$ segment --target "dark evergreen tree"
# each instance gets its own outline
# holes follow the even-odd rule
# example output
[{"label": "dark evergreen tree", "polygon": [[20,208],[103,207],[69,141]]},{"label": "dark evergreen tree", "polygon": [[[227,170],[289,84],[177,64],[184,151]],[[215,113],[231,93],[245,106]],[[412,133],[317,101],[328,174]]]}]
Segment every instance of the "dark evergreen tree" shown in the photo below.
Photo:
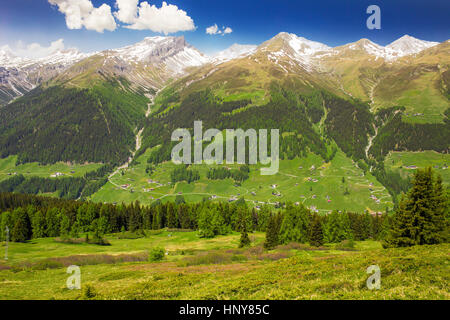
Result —
[{"label": "dark evergreen tree", "polygon": [[273,214],[269,217],[266,234],[266,239],[264,243],[264,248],[268,249],[272,249],[279,244],[279,236],[282,218],[281,214],[277,213],[279,214]]},{"label": "dark evergreen tree", "polygon": [[39,210],[33,215],[32,222],[32,232],[33,238],[40,238],[45,237],[46,233],[46,221],[45,214],[40,210]]},{"label": "dark evergreen tree", "polygon": [[25,210],[21,208],[17,208],[14,212],[15,223],[11,233],[11,240],[15,242],[24,242],[30,239],[31,239],[31,224],[28,216]]},{"label": "dark evergreen tree", "polygon": [[310,241],[310,245],[318,247],[324,244],[324,240],[322,226],[322,224],[320,216],[316,214],[314,214],[314,215],[311,222]]},{"label": "dark evergreen tree", "polygon": [[431,168],[420,169],[414,174],[413,185],[406,197],[402,198],[397,211],[393,217],[390,233],[384,244],[385,247],[400,247],[416,245],[441,243],[446,240],[446,235],[447,225],[445,216],[448,211],[448,201],[447,197],[443,192],[441,178],[434,179],[434,175]]},{"label": "dark evergreen tree", "polygon": [[173,203],[169,202],[170,203],[167,203],[166,211],[167,219],[167,227],[170,228],[177,228],[178,226],[178,220],[177,213],[176,211]]},{"label": "dark evergreen tree", "polygon": [[239,244],[239,248],[246,247],[246,246],[250,246],[251,242],[250,238],[249,238],[247,229],[245,225],[244,226],[244,227],[242,231],[241,230],[241,235]]},{"label": "dark evergreen tree", "polygon": [[294,206],[292,203],[288,203],[284,215],[279,234],[280,243],[285,243],[294,242],[305,243],[308,241],[310,214],[308,210],[302,205],[298,206]]}]

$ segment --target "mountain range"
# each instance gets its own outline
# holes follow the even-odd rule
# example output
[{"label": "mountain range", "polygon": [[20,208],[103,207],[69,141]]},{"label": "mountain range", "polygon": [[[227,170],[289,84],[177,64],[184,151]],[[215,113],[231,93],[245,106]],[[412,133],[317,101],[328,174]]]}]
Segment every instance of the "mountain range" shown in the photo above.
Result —
[{"label": "mountain range", "polygon": [[[157,89],[165,84],[168,79],[179,78],[186,74],[189,67],[197,67],[211,64],[216,65],[265,51],[269,53],[268,58],[282,68],[278,63],[278,58],[286,57],[290,60],[300,64],[309,71],[317,70],[335,60],[343,60],[357,56],[361,56],[370,61],[379,59],[385,63],[391,64],[405,56],[414,56],[427,49],[434,47],[440,43],[421,40],[406,35],[384,47],[376,44],[367,39],[362,39],[357,42],[334,48],[329,47],[324,44],[283,32],[259,46],[234,44],[229,48],[210,56],[205,55],[187,43],[183,37],[149,37],[138,43],[121,48],[91,53],[82,53],[75,49],[59,50],[44,58],[24,58],[16,56],[11,50],[4,49],[0,50],[0,103],[5,104],[29,91],[44,82],[64,73],[64,78],[85,72],[87,68],[95,67],[102,70],[112,69],[120,74],[130,77],[133,83],[141,84],[146,89]],[[67,70],[81,61],[85,66]],[[158,69],[155,75],[148,71],[154,68]]]},{"label": "mountain range", "polygon": [[[353,159],[380,159],[391,150],[434,150],[448,153],[448,129],[450,72],[450,41],[439,43],[420,40],[406,35],[386,46],[380,46],[366,39],[334,48],[296,35],[283,32],[259,45],[235,45],[212,56],[205,55],[185,41],[184,37],[149,37],[131,46],[86,54],[73,49],[58,51],[45,58],[33,59],[17,57],[9,50],[0,51],[0,126],[1,157],[18,153],[21,162],[35,161],[46,162],[65,161],[122,163],[134,152],[136,135],[143,132],[142,143],[145,148],[163,142],[161,132],[174,125],[192,126],[192,114],[199,118],[210,112],[202,106],[194,107],[191,102],[210,105],[220,105],[223,109],[211,125],[217,125],[218,118],[231,125],[257,123],[268,107],[278,99],[289,108],[296,106],[302,110],[298,117],[304,128],[285,127],[285,130],[293,130],[307,140],[301,143],[312,144],[325,155],[330,138]],[[236,118],[235,113],[240,113],[245,119]],[[353,117],[349,124],[347,117]]]}]

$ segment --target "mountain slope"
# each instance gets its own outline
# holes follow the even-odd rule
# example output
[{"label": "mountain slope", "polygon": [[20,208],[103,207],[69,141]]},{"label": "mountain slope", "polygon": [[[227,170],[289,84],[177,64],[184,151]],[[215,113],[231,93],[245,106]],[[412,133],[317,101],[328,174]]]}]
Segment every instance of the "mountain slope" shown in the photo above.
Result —
[{"label": "mountain slope", "polygon": [[59,50],[54,52],[48,56],[34,59],[18,57],[8,50],[0,50],[0,106],[9,102],[15,98],[23,95],[37,86],[41,83],[54,77],[65,71],[69,67],[75,63],[90,56],[90,54],[85,54],[80,52],[75,49],[69,49],[67,50]]},{"label": "mountain slope", "polygon": [[[135,149],[136,137],[148,110],[149,98],[170,79],[185,73],[187,69],[206,63],[209,59],[187,43],[183,37],[152,37],[129,47],[92,54],[76,63],[74,59],[65,59],[66,55],[56,54],[46,59],[57,65],[64,66],[64,70],[49,78],[41,77],[28,89],[32,89],[35,83],[41,83],[38,87],[19,99],[0,109],[0,153],[1,157],[17,154],[20,162],[37,161],[44,163],[52,163],[57,161],[96,162],[106,162],[118,165],[124,163]],[[25,70],[23,62],[20,70]],[[41,61],[42,66],[49,65]]]},{"label": "mountain slope", "polygon": [[[408,37],[404,37],[393,43],[391,47],[380,46],[367,39],[362,39],[357,42],[334,48],[287,33],[281,33],[242,56],[219,64],[205,65],[170,85],[162,91],[153,108],[155,117],[172,119],[168,123],[176,122],[178,126],[192,127],[192,115],[197,119],[210,119],[206,115],[187,107],[187,102],[207,88],[212,97],[222,103],[235,102],[235,108],[217,115],[220,126],[231,121],[235,127],[248,126],[247,122],[252,116],[259,119],[259,125],[269,125],[274,115],[265,113],[267,105],[274,109],[280,90],[273,90],[274,85],[279,87],[291,105],[303,110],[309,123],[305,127],[313,126],[322,138],[334,140],[347,155],[355,160],[371,158],[381,159],[391,150],[417,150],[430,149],[447,153],[449,148],[444,139],[448,134],[447,110],[449,106],[448,95],[448,69],[450,55],[447,51],[448,42],[437,45]],[[402,128],[410,134],[416,132],[421,138],[417,141],[413,141],[395,133],[397,128]],[[384,110],[401,105],[397,117],[382,120]],[[310,149],[321,148],[319,140],[311,138],[307,144]],[[426,139],[438,131],[437,139]],[[149,130],[146,135],[159,135]],[[411,112],[420,113],[424,116],[411,115]],[[288,116],[289,112],[287,108],[283,115]],[[293,132],[304,135],[302,130]],[[280,128],[286,119],[280,120]],[[378,132],[384,136],[377,137]]]},{"label": "mountain slope", "polygon": [[122,91],[121,86],[127,86],[126,80],[117,79],[106,83],[102,86],[97,85],[89,89],[66,88],[61,86],[53,86],[47,89],[37,88],[18,100],[0,109],[0,156],[5,157],[17,153],[19,162],[28,162],[37,161],[43,163],[52,163],[60,161],[84,163],[89,162],[120,164],[126,161],[131,152],[135,137],[134,131],[137,124],[145,112],[147,99],[129,92]]},{"label": "mountain slope", "polygon": [[[162,141],[174,125],[191,126],[195,117],[209,119],[211,125],[221,127],[226,124],[237,126],[277,126],[271,119],[277,119],[281,123],[290,123],[290,114],[296,116],[302,129],[293,124],[284,128],[286,134],[297,133],[297,137],[284,140],[283,148],[305,152],[305,146],[327,158],[334,140],[347,155],[355,160],[386,153],[392,148],[401,150],[411,148],[392,137],[394,143],[382,151],[370,151],[371,143],[376,143],[374,148],[381,145],[375,134],[389,121],[378,123],[376,111],[400,105],[404,107],[397,110],[402,122],[437,123],[439,128],[447,120],[449,77],[449,41],[437,44],[405,36],[385,48],[365,39],[335,48],[291,34],[282,32],[257,47],[235,45],[213,57],[207,57],[191,46],[181,37],[149,37],[134,45],[93,54],[79,60],[80,54],[74,51],[57,54],[40,63],[41,68],[48,68],[50,61],[62,68],[38,77],[39,71],[22,75],[30,85],[24,92],[40,83],[40,87],[25,97],[0,110],[4,125],[0,132],[3,143],[2,155],[19,154],[22,161],[36,160],[46,162],[62,160],[120,162],[126,160],[134,146],[134,136],[144,125],[144,148]],[[96,152],[90,131],[94,131],[111,151]],[[16,77],[20,77],[30,62],[14,58],[14,68],[21,68]],[[72,131],[65,137],[63,127],[75,128],[85,125],[86,132]],[[55,110],[57,101],[65,101],[62,109],[70,115],[66,117]],[[431,147],[442,152],[446,148],[432,143]],[[73,147],[83,143],[87,144],[77,153]],[[104,120],[94,130],[93,120]],[[411,118],[411,111],[425,115]],[[37,154],[33,155],[32,146],[39,146]],[[49,116],[49,111],[56,112],[61,117]],[[75,115],[78,107],[85,115]],[[73,97],[79,95],[78,100],[86,103],[76,103]],[[154,99],[154,104],[148,106],[149,98]],[[418,150],[423,147],[419,143],[413,147]],[[62,135],[61,141],[51,140]],[[13,64],[4,62],[11,69]],[[273,114],[274,109],[282,115]],[[50,129],[43,130],[43,124]]]}]

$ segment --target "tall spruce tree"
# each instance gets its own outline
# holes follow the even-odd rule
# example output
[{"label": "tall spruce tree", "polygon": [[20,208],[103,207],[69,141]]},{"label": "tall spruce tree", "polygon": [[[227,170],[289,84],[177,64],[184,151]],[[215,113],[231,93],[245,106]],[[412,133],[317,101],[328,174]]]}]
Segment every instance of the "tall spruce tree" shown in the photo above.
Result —
[{"label": "tall spruce tree", "polygon": [[27,240],[31,239],[31,224],[28,215],[24,209],[23,208],[19,208],[14,211],[14,215],[15,221],[14,226],[12,230],[11,236],[11,240],[15,242],[24,242]]},{"label": "tall spruce tree", "polygon": [[422,169],[418,169],[414,176],[413,185],[406,196],[407,197],[403,197],[395,214],[393,217],[390,232],[384,244],[385,247],[400,247],[427,244],[435,244],[440,243],[446,240],[446,231],[448,227],[445,217],[448,211],[448,197],[443,193],[442,181],[440,177],[434,179],[434,174],[431,168]]},{"label": "tall spruce tree", "polygon": [[350,227],[350,221],[348,215],[345,213],[339,213],[338,211],[334,210],[331,214],[327,215],[323,227],[324,241],[328,243],[335,243],[343,241],[343,240],[352,238]]},{"label": "tall spruce tree", "polygon": [[266,235],[266,239],[264,243],[264,248],[268,249],[272,249],[279,244],[279,235],[281,224],[282,219],[282,215],[279,213],[275,214],[271,214],[268,220]]},{"label": "tall spruce tree", "polygon": [[323,228],[320,216],[316,214],[314,214],[314,215],[311,222],[310,241],[310,245],[318,247],[324,244]]},{"label": "tall spruce tree", "polygon": [[279,239],[281,243],[297,242],[302,243],[306,243],[308,239],[310,215],[309,210],[302,205],[298,206],[295,206],[291,203],[287,203],[286,209],[283,220],[281,225]]}]

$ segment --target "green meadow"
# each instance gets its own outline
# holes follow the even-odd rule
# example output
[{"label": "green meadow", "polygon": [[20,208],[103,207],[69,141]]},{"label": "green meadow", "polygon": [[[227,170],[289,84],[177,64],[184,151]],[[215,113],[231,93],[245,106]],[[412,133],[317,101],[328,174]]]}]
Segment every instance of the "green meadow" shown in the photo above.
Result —
[{"label": "green meadow", "polygon": [[63,163],[61,162],[49,165],[45,165],[35,162],[17,165],[16,166],[17,156],[10,156],[6,158],[0,159],[0,181],[10,178],[13,174],[21,174],[25,176],[35,176],[47,178],[56,173],[59,172],[69,177],[81,177],[87,172],[96,170],[102,166],[102,164],[75,164]]},{"label": "green meadow", "polygon": [[[177,166],[171,162],[159,163],[152,175],[146,174],[147,159],[151,151],[147,151],[137,159],[137,164],[123,170],[112,177],[109,182],[90,198],[96,202],[123,202],[127,203],[138,200],[144,204],[149,204],[159,198],[163,201],[174,200],[177,195],[183,195],[186,201],[200,201],[206,197],[211,197],[216,200],[227,201],[233,198],[244,197],[249,205],[292,201],[315,207],[318,211],[327,212],[334,209],[363,212],[364,210],[385,212],[386,207],[392,208],[393,204],[390,196],[384,187],[369,173],[364,174],[343,152],[339,151],[331,162],[325,164],[320,157],[311,153],[305,158],[280,161],[279,173],[271,176],[264,176],[260,174],[259,165],[250,166],[251,170],[248,179],[238,187],[232,179],[216,180],[210,180],[206,178],[207,171],[212,167],[205,165],[192,165],[200,174],[200,180],[191,183],[179,182],[174,185],[170,185],[170,172]],[[238,164],[224,166],[231,168],[237,168]],[[376,200],[370,196],[375,196]]]},{"label": "green meadow", "polygon": [[405,178],[408,176],[411,177],[417,169],[422,169],[430,166],[442,177],[444,184],[450,185],[450,168],[445,168],[450,165],[450,155],[448,154],[439,153],[432,151],[425,151],[423,152],[392,152],[385,158],[385,167],[398,172]]},{"label": "green meadow", "polygon": [[[314,248],[304,244],[291,243],[266,252],[262,247],[264,233],[250,233],[252,244],[250,248],[238,249],[239,234],[235,233],[207,240],[199,238],[197,232],[188,232],[161,230],[147,232],[146,237],[135,239],[119,239],[119,234],[106,236],[111,246],[101,246],[83,243],[73,244],[61,243],[52,238],[32,240],[28,243],[9,243],[9,259],[0,261],[0,298],[7,299],[237,299],[450,299],[448,287],[450,271],[448,253],[450,248],[448,244],[391,249],[383,249],[380,243],[375,241],[357,242],[353,250],[341,250],[334,244],[327,244],[319,248]],[[72,264],[79,265],[81,272],[81,290],[68,290],[66,284],[67,278],[66,267]],[[370,265],[379,265],[381,272],[381,289],[369,290],[365,284],[369,276],[366,271]],[[167,253],[161,262],[148,262],[148,251],[155,246],[163,247]],[[5,243],[0,246],[3,252]]]}]

